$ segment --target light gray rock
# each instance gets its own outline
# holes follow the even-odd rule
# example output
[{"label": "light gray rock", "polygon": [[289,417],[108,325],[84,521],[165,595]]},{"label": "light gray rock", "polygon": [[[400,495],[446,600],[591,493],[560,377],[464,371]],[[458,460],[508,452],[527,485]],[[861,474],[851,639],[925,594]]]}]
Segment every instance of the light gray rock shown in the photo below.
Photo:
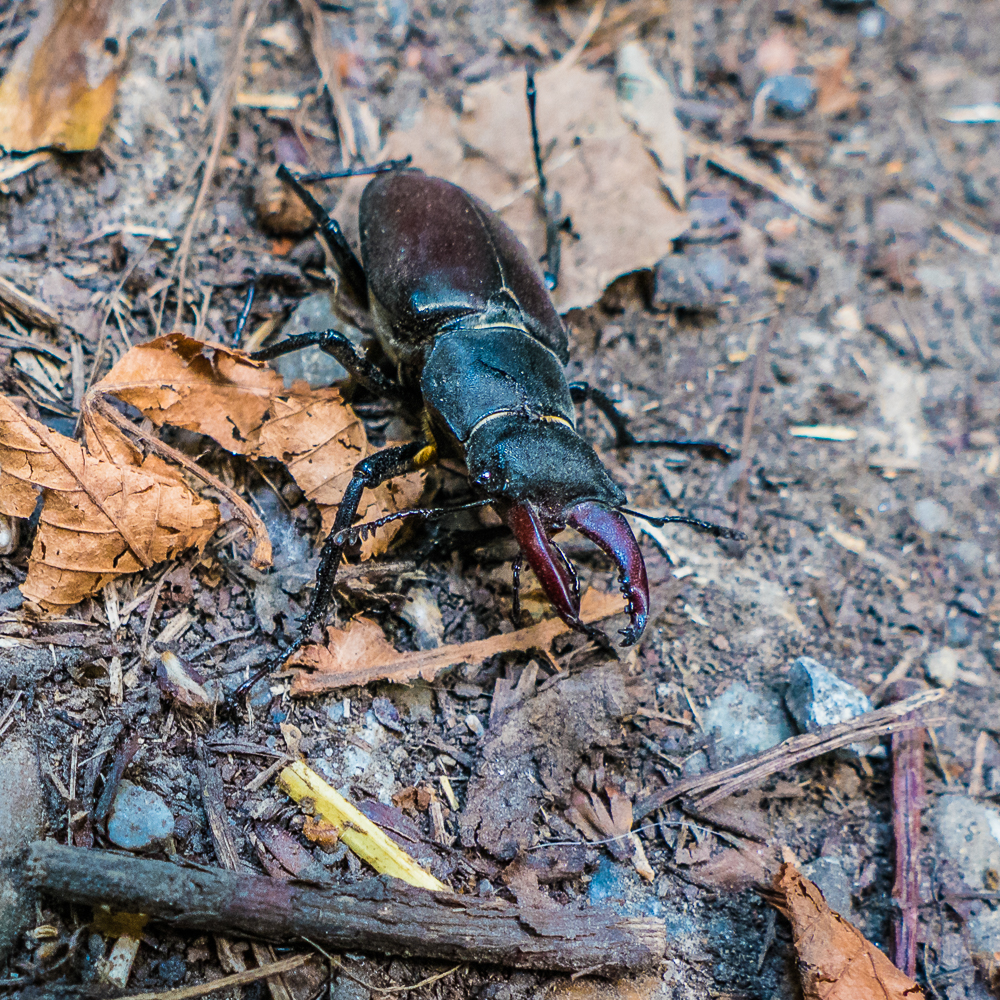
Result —
[{"label": "light gray rock", "polygon": [[30,926],[34,914],[33,897],[18,884],[19,854],[27,844],[42,837],[45,824],[44,797],[36,749],[31,741],[12,737],[0,749],[0,962],[5,962],[20,933]]},{"label": "light gray rock", "polygon": [[[933,811],[933,827],[936,835],[938,857],[954,866],[966,886],[972,891],[993,892],[993,880],[1000,871],[1000,811],[962,794],[951,794],[940,797]],[[1000,948],[1000,912],[984,905],[975,909],[965,924],[973,954],[991,957]]]},{"label": "light gray rock", "polygon": [[[720,764],[728,763],[764,750],[781,742],[794,734],[789,718],[778,696],[769,690],[763,693],[751,690],[744,682],[736,681],[708,706],[703,715],[705,732],[714,732],[716,739],[716,750]],[[692,763],[696,769],[698,761],[692,759]]]},{"label": "light gray rock", "polygon": [[855,910],[853,899],[853,888],[856,872],[845,870],[845,859],[832,856],[821,856],[808,863],[801,866],[801,872],[818,886],[830,907],[841,916],[855,925],[859,925],[858,915]]},{"label": "light gray rock", "polygon": [[174,832],[174,817],[164,801],[158,794],[123,780],[111,808],[108,824],[108,837],[117,846],[127,850],[144,850],[163,843]]},{"label": "light gray rock", "polygon": [[[808,732],[825,726],[841,723],[872,710],[870,699],[857,688],[841,679],[813,658],[802,656],[793,661],[788,676],[788,685],[784,698],[786,706],[801,731]],[[865,744],[857,743],[843,749],[849,754],[879,756],[885,753],[878,741]]]},{"label": "light gray rock", "polygon": [[939,502],[929,499],[923,499],[915,503],[912,508],[912,516],[924,530],[933,533],[942,531],[949,525],[950,515],[946,507]]},{"label": "light gray rock", "polygon": [[925,671],[929,680],[942,687],[949,688],[955,683],[959,667],[959,654],[956,649],[949,647],[942,647],[928,653],[925,659]]}]

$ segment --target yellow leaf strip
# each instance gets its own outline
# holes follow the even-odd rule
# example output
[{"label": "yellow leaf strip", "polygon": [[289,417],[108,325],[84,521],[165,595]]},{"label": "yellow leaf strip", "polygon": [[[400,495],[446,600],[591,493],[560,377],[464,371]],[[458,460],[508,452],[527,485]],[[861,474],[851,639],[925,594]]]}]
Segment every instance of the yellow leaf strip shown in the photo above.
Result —
[{"label": "yellow leaf strip", "polygon": [[308,798],[314,802],[315,813],[338,829],[342,841],[357,855],[381,873],[390,875],[417,887],[435,891],[451,892],[450,888],[422,868],[374,823],[370,820],[304,763],[299,761],[281,771],[277,783],[295,802]]}]

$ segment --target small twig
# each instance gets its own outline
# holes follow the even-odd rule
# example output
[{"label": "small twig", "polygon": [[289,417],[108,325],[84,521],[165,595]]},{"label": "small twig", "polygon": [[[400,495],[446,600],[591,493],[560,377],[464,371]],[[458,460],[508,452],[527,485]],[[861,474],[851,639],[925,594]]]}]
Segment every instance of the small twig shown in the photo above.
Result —
[{"label": "small twig", "polygon": [[740,453],[741,471],[736,485],[737,503],[736,530],[743,531],[745,524],[745,508],[750,468],[753,456],[752,446],[755,442],[753,431],[753,426],[763,375],[763,367],[773,333],[772,327],[768,324],[755,354],[751,388],[742,431]]},{"label": "small twig", "polygon": [[558,62],[557,66],[562,69],[567,69],[574,65],[587,47],[600,26],[606,10],[607,0],[598,0],[593,9],[582,31],[566,54]]},{"label": "small twig", "polygon": [[[921,847],[921,820],[925,797],[924,752],[926,729],[919,727],[904,733],[894,733],[891,740],[893,774],[892,794],[895,852],[895,876],[892,897],[898,909],[894,921],[895,928],[894,959],[895,965],[913,979],[916,970],[917,938],[920,905],[919,862]],[[898,696],[919,690],[918,682],[901,682],[893,692]]]},{"label": "small twig", "polygon": [[152,623],[159,595],[165,581],[166,573],[164,573],[157,581],[152,591],[144,625],[140,648],[140,659],[143,663],[147,661],[147,650]]},{"label": "small twig", "polygon": [[[220,94],[212,143],[206,160],[201,182],[188,222],[185,228],[178,254],[177,307],[172,329],[179,329],[183,314],[186,271],[195,227],[198,221],[218,165],[222,144],[228,133],[232,109],[232,100],[243,64],[248,36],[257,16],[261,0],[256,0],[253,6],[244,14],[245,0],[234,0],[232,12],[234,28],[241,18],[243,22],[237,36]],[[167,298],[164,290],[164,303]]]},{"label": "small twig", "polygon": [[215,992],[253,983],[261,979],[279,975],[299,968],[310,960],[311,955],[300,955],[283,959],[264,966],[238,973],[205,983],[167,991],[150,992],[130,995],[122,1000],[192,1000]]},{"label": "small twig", "polygon": [[22,689],[15,692],[15,693],[9,706],[0,719],[0,739],[4,735],[12,723],[12,715],[17,705],[24,693]]},{"label": "small twig", "polygon": [[429,977],[415,984],[407,986],[380,987],[369,983],[351,973],[344,967],[342,959],[338,956],[332,956],[320,946],[308,938],[302,937],[304,941],[312,946],[326,958],[332,966],[338,968],[344,977],[371,991],[383,994],[408,992],[424,987],[447,977],[453,974],[463,967],[463,962],[446,971]]},{"label": "small twig", "polygon": [[254,778],[246,784],[244,790],[249,793],[254,793],[262,787],[280,770],[292,762],[292,758],[285,755],[280,757]]},{"label": "small twig", "polygon": [[686,796],[696,797],[700,808],[704,809],[744,788],[758,784],[770,775],[852,743],[863,742],[896,732],[905,731],[930,724],[936,720],[920,720],[915,713],[944,698],[948,692],[939,689],[924,691],[902,701],[848,720],[788,739],[779,744],[725,768],[676,782],[636,803],[633,815],[636,822],[673,800]]}]

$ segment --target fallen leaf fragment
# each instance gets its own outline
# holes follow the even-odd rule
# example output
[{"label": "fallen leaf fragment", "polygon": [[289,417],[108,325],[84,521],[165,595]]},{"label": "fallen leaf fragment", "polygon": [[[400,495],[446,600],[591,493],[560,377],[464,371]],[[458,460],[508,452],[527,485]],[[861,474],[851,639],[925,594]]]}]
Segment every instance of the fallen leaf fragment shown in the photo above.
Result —
[{"label": "fallen leaf fragment", "polygon": [[171,651],[163,651],[156,669],[157,684],[161,692],[176,704],[197,711],[210,711],[215,701],[204,688],[204,679],[200,673]]},{"label": "fallen leaf fragment", "polygon": [[667,82],[656,70],[645,47],[633,40],[623,45],[616,55],[616,83],[620,112],[625,119],[633,124],[659,165],[662,181],[677,206],[682,209],[686,206],[686,164],[684,134],[676,115],[673,94]]},{"label": "fallen leaf fragment", "polygon": [[100,458],[80,444],[27,417],[9,400],[0,396],[0,512],[10,517],[30,518],[41,491],[43,504],[26,580],[20,589],[26,598],[49,610],[63,610],[100,591],[110,580],[157,564],[191,547],[202,548],[220,524],[217,507],[192,492],[178,472],[154,455],[144,459],[110,423],[100,428],[106,457]]},{"label": "fallen leaf fragment", "polygon": [[[273,458],[282,462],[308,499],[318,504],[323,519],[322,534],[328,533],[355,465],[370,453],[364,427],[335,387],[311,389],[303,382],[286,389],[280,375],[262,362],[251,360],[246,353],[171,333],[131,349],[93,389],[92,396],[111,395],[136,407],[158,427],[168,424],[207,435],[229,451],[250,458]],[[423,493],[426,473],[422,470],[383,484],[364,495],[358,517],[369,520],[415,505]],[[394,522],[361,543],[362,560],[383,553],[404,524]]]},{"label": "fallen leaf fragment", "polygon": [[895,966],[884,953],[867,940],[856,928],[829,907],[818,887],[803,876],[792,864],[784,863],[776,876],[768,900],[791,922],[794,943],[798,953],[804,1000],[923,1000],[924,994],[918,985]]},{"label": "fallen leaf fragment", "polygon": [[[442,670],[461,663],[478,663],[500,652],[547,647],[556,636],[568,631],[568,627],[561,619],[553,618],[527,628],[481,640],[404,653],[397,652],[386,640],[380,627],[371,619],[357,618],[344,629],[327,628],[327,644],[306,645],[288,661],[288,666],[295,669],[291,691],[292,696],[307,696],[348,686],[359,686],[380,680],[403,683],[420,678],[429,681]],[[590,623],[622,611],[622,602],[619,593],[606,594],[591,588],[583,597],[581,604],[581,620]]]},{"label": "fallen leaf fragment", "polygon": [[816,108],[819,113],[827,115],[837,115],[857,108],[860,98],[860,92],[851,89],[852,76],[849,68],[851,57],[851,50],[846,47],[834,47],[822,51],[810,60],[815,70],[813,78],[818,90]]},{"label": "fallen leaf fragment", "polygon": [[321,827],[315,819],[311,828],[316,835],[328,838],[336,834],[356,854],[381,873],[402,879],[412,885],[434,891],[451,892],[450,888],[425,870],[377,826],[304,763],[299,761],[282,770],[278,778],[279,786],[295,801],[312,800],[314,814],[327,824]]},{"label": "fallen leaf fragment", "polygon": [[0,86],[0,146],[9,152],[25,152],[46,147],[75,151],[95,149],[113,108],[130,35],[138,28],[155,20],[163,0],[43,0],[28,34],[15,51],[13,60]]},{"label": "fallen leaf fragment", "polygon": [[[553,299],[560,312],[592,305],[618,276],[653,266],[690,223],[686,214],[673,207],[662,188],[661,174],[639,134],[622,116],[612,79],[605,71],[557,65],[536,74],[538,124],[549,190],[560,194],[562,211],[573,221],[573,237],[563,237],[560,277]],[[412,155],[414,166],[460,185],[489,204],[514,231],[536,261],[545,252],[545,225],[537,206],[537,188],[523,72],[517,71],[465,88],[462,115],[457,115],[442,101],[423,101],[410,130],[393,132],[379,156],[380,160]],[[360,178],[346,184],[335,214],[349,236],[356,236],[357,203],[367,178]]]}]

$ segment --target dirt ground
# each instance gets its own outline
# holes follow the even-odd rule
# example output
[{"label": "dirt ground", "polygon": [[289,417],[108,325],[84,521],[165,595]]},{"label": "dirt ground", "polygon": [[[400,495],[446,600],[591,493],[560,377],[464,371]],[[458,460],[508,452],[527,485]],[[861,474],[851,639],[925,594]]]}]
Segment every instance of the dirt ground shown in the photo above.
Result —
[{"label": "dirt ground", "polygon": [[[217,865],[199,768],[215,769],[239,862],[269,872],[262,843],[296,841],[314,877],[354,882],[371,874],[349,851],[325,851],[302,836],[303,816],[273,784],[251,781],[286,751],[296,752],[355,801],[380,803],[417,828],[433,872],[463,892],[516,898],[504,867],[540,844],[556,844],[541,890],[561,905],[612,905],[667,921],[668,953],[654,975],[615,985],[472,964],[410,993],[414,998],[593,996],[789,1000],[802,995],[789,927],[748,884],[784,853],[806,866],[830,897],[839,886],[851,922],[892,955],[894,854],[891,756],[826,756],[780,773],[717,813],[696,817],[675,803],[635,824],[654,879],[580,833],[579,795],[644,798],[678,777],[769,745],[746,733],[758,724],[779,740],[794,732],[781,701],[793,659],[810,656],[880,704],[889,679],[948,686],[946,708],[928,743],[917,982],[933,998],[995,997],[990,949],[968,935],[969,906],[948,903],[960,880],[936,815],[957,794],[988,809],[1000,793],[1000,548],[1000,257],[1000,124],[948,122],[950,110],[1000,100],[1000,3],[898,0],[880,6],[754,0],[608,3],[585,65],[611,77],[616,44],[637,37],[678,92],[678,119],[691,136],[741,151],[831,214],[825,223],[690,151],[686,163],[693,228],[663,247],[659,266],[618,280],[593,307],[569,311],[570,375],[606,389],[644,436],[710,437],[742,454],[732,462],[662,449],[615,450],[606,422],[588,407],[581,425],[637,509],[683,512],[746,530],[745,546],[670,525],[641,535],[651,586],[652,617],[641,644],[613,658],[579,635],[561,635],[550,652],[506,652],[408,686],[378,683],[293,699],[288,674],[259,682],[235,717],[185,712],[156,683],[161,651],[170,650],[198,669],[207,687],[230,692],[288,642],[309,597],[320,518],[279,462],[231,456],[206,437],[166,427],[162,437],[247,497],[266,522],[276,551],[273,571],[254,570],[234,521],[224,523],[204,550],[117,580],[110,612],[106,592],[48,616],[22,596],[35,525],[24,520],[0,560],[0,715],[13,705],[0,749],[6,770],[25,751],[30,764],[5,799],[58,841],[108,846],[93,809],[134,735],[124,779],[156,793],[174,817],[173,836],[151,853]],[[340,166],[340,148],[309,38],[313,26],[294,2],[259,3],[238,91],[308,95],[304,114],[237,104],[186,262],[189,305],[176,321],[176,265],[211,135],[234,27],[227,7],[174,0],[132,37],[114,111],[96,151],[56,155],[0,184],[0,275],[49,305],[61,324],[0,323],[0,390],[47,426],[72,437],[84,389],[132,347],[171,330],[229,345],[250,282],[258,288],[247,330],[279,329],[301,300],[331,287],[316,240],[261,223],[275,164],[292,158],[320,170]],[[456,106],[465,88],[526,65],[555,62],[585,29],[590,8],[501,0],[382,0],[320,6],[349,105],[364,106],[369,136],[406,128],[430,96]],[[335,625],[363,612],[400,652],[512,633],[511,542],[441,524],[409,531],[340,587]],[[16,995],[90,995],[106,939],[96,932],[76,937],[71,961],[46,972],[44,925],[64,944],[87,919],[82,910],[44,898],[16,935],[2,986]],[[212,937],[148,926],[127,986],[161,991],[230,972]],[[776,37],[820,85],[820,103],[798,116],[751,117]],[[367,999],[447,970],[448,965],[354,954],[323,995]],[[565,546],[587,586],[615,590],[611,564],[578,536]],[[359,396],[359,411],[375,444],[408,433],[399,415]],[[1,4],[3,65],[8,66],[36,5]],[[530,668],[538,671],[537,712],[490,709]],[[491,769],[504,725],[520,764],[506,785]],[[975,908],[995,906],[998,877],[990,868],[972,888]],[[547,612],[532,579],[526,576],[522,627]],[[323,980],[288,980],[294,997],[317,995]],[[846,60],[831,83],[824,67],[842,49]],[[434,482],[454,495],[462,481],[448,472]],[[620,678],[613,696],[587,678]],[[228,995],[268,996],[262,982]],[[313,188],[332,207],[339,186]]]}]

